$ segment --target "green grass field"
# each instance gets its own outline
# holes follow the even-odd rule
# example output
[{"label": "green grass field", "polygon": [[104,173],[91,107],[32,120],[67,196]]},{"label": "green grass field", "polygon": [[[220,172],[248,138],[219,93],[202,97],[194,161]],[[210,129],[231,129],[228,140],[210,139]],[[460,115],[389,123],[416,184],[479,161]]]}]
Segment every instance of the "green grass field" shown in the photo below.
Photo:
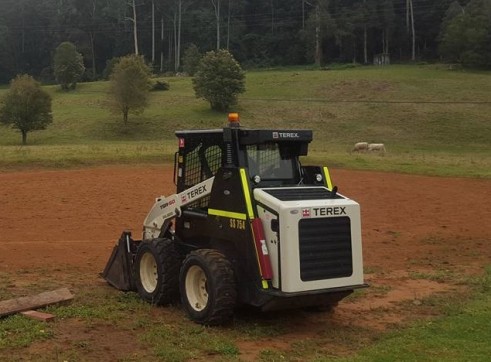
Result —
[{"label": "green grass field", "polygon": [[[341,70],[320,71],[297,68],[247,72],[246,81],[247,92],[240,97],[239,104],[232,110],[240,112],[243,127],[305,128],[314,129],[314,141],[310,149],[310,161],[341,167],[456,176],[491,177],[491,149],[489,145],[491,134],[491,73],[451,71],[442,66],[392,66],[385,68],[363,67]],[[170,85],[170,91],[152,93],[150,105],[142,115],[132,115],[127,126],[123,124],[119,115],[111,114],[106,107],[107,82],[80,84],[75,92],[63,93],[53,86],[47,87],[53,98],[54,123],[46,130],[29,133],[27,147],[20,147],[20,134],[12,129],[0,126],[0,166],[4,169],[26,165],[61,167],[113,163],[155,162],[170,159],[176,144],[174,133],[177,129],[223,127],[227,115],[211,111],[205,101],[195,98],[190,77],[166,78]],[[386,155],[349,154],[353,144],[360,141],[384,143],[388,151]]]}]

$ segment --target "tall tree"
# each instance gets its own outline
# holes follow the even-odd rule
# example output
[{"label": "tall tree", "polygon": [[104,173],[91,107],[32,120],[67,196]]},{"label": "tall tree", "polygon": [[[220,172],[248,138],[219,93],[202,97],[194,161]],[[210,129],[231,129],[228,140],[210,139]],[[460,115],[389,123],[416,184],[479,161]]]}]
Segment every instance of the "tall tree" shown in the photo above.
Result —
[{"label": "tall tree", "polygon": [[0,122],[6,125],[10,125],[21,132],[23,145],[27,145],[27,136],[29,132],[37,130],[44,130],[52,122],[51,97],[41,86],[34,78],[28,75],[20,75],[10,82],[10,87],[3,100],[3,105],[0,109]]},{"label": "tall tree", "polygon": [[70,21],[74,27],[78,27],[86,33],[88,40],[88,46],[90,54],[90,70],[92,79],[97,79],[97,68],[96,43],[97,38],[108,26],[105,26],[104,12],[108,3],[102,0],[74,0],[72,14]]},{"label": "tall tree", "polygon": [[442,31],[442,42],[440,48],[441,54],[450,60],[459,62],[466,66],[483,67],[491,67],[491,0],[471,0],[467,5],[463,13],[455,16],[451,12],[451,8],[449,8],[448,17],[454,16],[451,20],[445,19],[446,26]]},{"label": "tall tree", "polygon": [[214,10],[216,25],[216,49],[219,50],[220,48],[220,4],[221,4],[220,0],[211,0]]},{"label": "tall tree", "polygon": [[[52,79],[52,54],[55,47],[63,41],[71,41],[83,55],[89,71],[86,78],[95,78],[109,59],[133,52],[143,54],[155,64],[160,49],[162,70],[170,68],[180,72],[182,50],[194,43],[204,51],[226,47],[242,62],[262,66],[290,64],[303,64],[315,61],[319,64],[329,61],[368,61],[372,54],[390,51],[391,57],[435,59],[445,11],[453,0],[210,0],[0,0],[0,81],[6,82],[17,74],[27,72],[48,80]],[[471,0],[459,0],[461,12]]]},{"label": "tall tree", "polygon": [[135,0],[132,0],[132,4],[133,18],[132,17],[133,27],[134,40],[135,54],[138,55],[139,55],[138,36],[138,27],[137,18],[136,5]]},{"label": "tall tree", "polygon": [[191,4],[192,4],[192,0],[173,0],[173,14],[174,36],[174,69],[177,73],[181,66],[182,34],[182,25],[183,15]]},{"label": "tall tree", "polygon": [[381,10],[380,23],[383,30],[382,43],[383,53],[388,54],[390,53],[390,42],[391,36],[395,23],[395,17],[393,1],[389,0],[384,0],[381,4]]},{"label": "tall tree", "polygon": [[152,29],[152,54],[151,61],[153,66],[155,63],[156,56],[155,49],[155,32],[156,28],[155,23],[155,0],[151,0],[151,5]]},{"label": "tall tree", "polygon": [[411,60],[415,61],[416,57],[416,41],[415,26],[414,11],[413,0],[406,0],[406,25],[409,33],[410,30],[411,38],[411,50],[412,48],[411,55]]},{"label": "tall tree", "polygon": [[324,42],[332,35],[332,31],[334,27],[334,22],[329,12],[329,0],[317,0],[314,5],[313,13],[310,15],[309,22],[309,26],[310,30],[313,34],[314,44],[314,62],[317,66],[321,66],[324,62],[326,55],[324,51]]}]

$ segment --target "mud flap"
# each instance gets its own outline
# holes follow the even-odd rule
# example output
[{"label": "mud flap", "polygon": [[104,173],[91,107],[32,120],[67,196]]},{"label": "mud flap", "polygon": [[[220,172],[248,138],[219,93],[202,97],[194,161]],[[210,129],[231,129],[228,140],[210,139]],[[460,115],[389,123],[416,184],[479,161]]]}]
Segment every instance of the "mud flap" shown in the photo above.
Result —
[{"label": "mud flap", "polygon": [[135,291],[136,289],[132,272],[133,256],[136,251],[138,243],[131,238],[131,232],[124,231],[114,248],[104,270],[101,275],[107,282],[117,289],[125,291]]}]

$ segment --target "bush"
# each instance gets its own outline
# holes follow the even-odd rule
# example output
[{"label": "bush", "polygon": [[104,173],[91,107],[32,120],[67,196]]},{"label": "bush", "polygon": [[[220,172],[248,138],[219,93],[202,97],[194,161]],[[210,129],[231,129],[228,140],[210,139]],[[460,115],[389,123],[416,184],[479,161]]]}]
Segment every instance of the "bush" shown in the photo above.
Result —
[{"label": "bush", "polygon": [[56,49],[54,57],[54,74],[63,91],[72,90],[76,88],[77,81],[81,78],[85,70],[83,62],[83,58],[81,54],[77,52],[75,45],[69,42],[62,42]]},{"label": "bush", "polygon": [[112,73],[115,66],[120,60],[122,58],[118,57],[115,57],[106,61],[106,66],[104,70],[103,71],[102,76],[104,80],[109,80],[111,73]]},{"label": "bush", "polygon": [[194,76],[198,69],[202,56],[197,46],[193,44],[191,44],[186,50],[184,53],[183,60],[183,68],[184,72],[191,76]]},{"label": "bush", "polygon": [[206,99],[210,104],[212,109],[221,111],[225,111],[232,105],[236,104],[238,99],[238,94],[245,92],[245,76],[243,71],[239,64],[227,50],[219,50],[217,51],[211,51],[205,54],[199,65],[198,70],[193,80],[193,87],[195,91],[196,97]]},{"label": "bush", "polygon": [[155,81],[157,82],[152,85],[151,91],[166,91],[170,89],[170,85],[164,80],[160,81]]}]

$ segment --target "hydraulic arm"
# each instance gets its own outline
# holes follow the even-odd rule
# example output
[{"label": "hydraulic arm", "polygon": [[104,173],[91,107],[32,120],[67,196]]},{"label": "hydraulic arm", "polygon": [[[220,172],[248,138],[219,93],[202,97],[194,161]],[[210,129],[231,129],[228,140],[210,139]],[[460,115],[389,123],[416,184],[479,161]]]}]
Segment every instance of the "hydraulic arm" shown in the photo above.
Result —
[{"label": "hydraulic arm", "polygon": [[210,194],[214,179],[214,176],[202,182],[197,184],[183,192],[166,197],[162,196],[156,199],[156,201],[144,221],[143,228],[143,240],[148,240],[156,238],[169,227],[172,218],[181,215],[181,207],[196,201]]}]

